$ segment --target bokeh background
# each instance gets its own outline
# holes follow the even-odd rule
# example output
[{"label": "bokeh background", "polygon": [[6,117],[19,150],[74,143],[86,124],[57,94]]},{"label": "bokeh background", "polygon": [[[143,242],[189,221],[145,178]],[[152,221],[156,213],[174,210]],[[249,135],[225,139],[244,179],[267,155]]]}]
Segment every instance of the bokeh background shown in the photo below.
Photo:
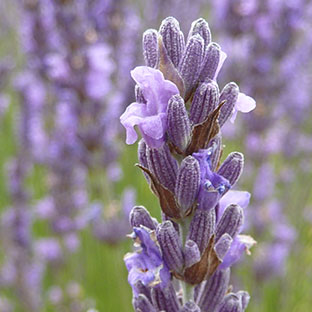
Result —
[{"label": "bokeh background", "polygon": [[253,197],[246,213],[247,231],[259,242],[234,269],[233,284],[249,291],[252,298],[247,311],[266,311],[305,312],[311,310],[312,298],[312,90],[312,3],[308,0],[283,1],[279,0],[142,1],[112,0],[28,0],[18,1],[0,0],[0,188],[0,311],[74,311],[131,311],[131,291],[123,261],[124,253],[131,251],[132,243],[125,235],[130,232],[127,220],[129,211],[134,204],[145,205],[154,217],[160,218],[160,209],[141,172],[134,165],[137,161],[137,146],[125,146],[125,134],[119,123],[119,116],[134,99],[134,86],[129,73],[135,66],[143,64],[141,41],[143,32],[148,28],[158,29],[163,18],[171,15],[177,18],[186,37],[192,21],[201,16],[209,22],[214,42],[219,43],[228,56],[218,80],[222,87],[229,81],[237,82],[241,90],[256,99],[258,108],[248,116],[238,116],[234,125],[228,123],[224,132],[225,155],[235,150],[245,153],[245,171],[240,181],[240,189],[248,190]]}]

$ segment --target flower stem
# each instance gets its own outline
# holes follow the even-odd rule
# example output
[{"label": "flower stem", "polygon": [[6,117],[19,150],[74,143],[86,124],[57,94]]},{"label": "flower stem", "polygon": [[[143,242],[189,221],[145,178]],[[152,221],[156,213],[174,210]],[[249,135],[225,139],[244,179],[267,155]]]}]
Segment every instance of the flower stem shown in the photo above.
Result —
[{"label": "flower stem", "polygon": [[181,281],[181,285],[183,292],[183,304],[184,304],[190,300],[194,300],[194,286],[187,283],[183,281]]},{"label": "flower stem", "polygon": [[188,217],[186,218],[184,218],[179,221],[179,228],[182,241],[182,246],[184,246],[189,228],[191,219]]}]

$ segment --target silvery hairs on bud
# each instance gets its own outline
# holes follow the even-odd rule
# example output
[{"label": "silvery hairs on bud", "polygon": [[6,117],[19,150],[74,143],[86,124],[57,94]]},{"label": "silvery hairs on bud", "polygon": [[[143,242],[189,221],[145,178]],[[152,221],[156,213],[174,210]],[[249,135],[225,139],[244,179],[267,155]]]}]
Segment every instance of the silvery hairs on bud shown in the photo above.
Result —
[{"label": "silvery hairs on bud", "polygon": [[242,173],[244,165],[244,157],[242,153],[236,152],[231,152],[227,157],[220,167],[218,171],[218,174],[222,176],[228,180],[230,182],[231,186],[234,186],[238,180]]},{"label": "silvery hairs on bud", "polygon": [[225,233],[227,233],[233,238],[238,234],[241,227],[243,223],[243,219],[244,217],[242,208],[238,205],[232,204],[226,208],[217,226],[216,231],[216,241],[218,241],[221,236]]},{"label": "silvery hairs on bud", "polygon": [[214,312],[216,308],[221,302],[225,295],[228,289],[230,278],[230,268],[225,270],[221,270],[217,271],[206,281],[200,286],[201,288],[198,293],[198,296],[196,301],[202,310],[206,312]]},{"label": "silvery hairs on bud", "polygon": [[177,162],[171,155],[168,147],[165,144],[163,147],[158,149],[147,147],[146,148],[147,159],[148,167],[152,173],[156,176],[159,182],[161,183],[167,188],[173,192],[175,187],[178,168]]},{"label": "silvery hairs on bud", "polygon": [[158,226],[157,231],[157,238],[162,250],[164,259],[170,270],[175,270],[173,271],[179,272],[183,268],[184,262],[182,248],[182,243],[180,237],[174,227],[171,221],[165,221]]},{"label": "silvery hairs on bud", "polygon": [[159,33],[162,37],[163,43],[169,58],[175,67],[178,67],[183,51],[185,47],[184,36],[180,29],[178,21],[174,18],[168,16],[162,23],[159,30]]},{"label": "silvery hairs on bud", "polygon": [[199,18],[199,19],[193,22],[190,29],[188,36],[188,39],[194,35],[199,34],[204,40],[204,45],[205,49],[211,41],[211,32],[208,23],[203,18]]},{"label": "silvery hairs on bud", "polygon": [[186,148],[189,142],[191,134],[191,127],[190,122],[183,98],[179,95],[175,95],[170,99],[168,103],[167,114],[167,124],[168,128],[167,131],[169,138],[176,148],[183,152]]},{"label": "silvery hairs on bud", "polygon": [[191,37],[188,41],[183,55],[179,65],[179,69],[181,76],[184,79],[185,87],[186,98],[187,100],[192,90],[195,81],[197,81],[199,77],[202,60],[204,51],[204,41],[201,36],[197,34]]},{"label": "silvery hairs on bud", "polygon": [[214,209],[206,210],[197,209],[193,218],[192,219],[190,226],[188,235],[188,239],[193,240],[198,246],[201,253],[205,250],[211,237],[214,232],[215,228],[216,218]]},{"label": "silvery hairs on bud", "polygon": [[191,208],[198,194],[200,185],[200,169],[198,161],[192,156],[187,156],[189,157],[184,158],[181,164],[178,172],[176,185],[175,190],[175,194],[178,201],[184,213]]},{"label": "silvery hairs on bud", "polygon": [[217,84],[213,80],[207,79],[202,83],[200,84],[195,93],[191,106],[190,113],[190,117],[191,121],[195,124],[201,123],[201,122],[205,121],[209,114],[212,113],[217,106],[219,102],[219,89]]},{"label": "silvery hairs on bud", "polygon": [[156,67],[158,63],[158,34],[156,30],[152,29],[149,29],[144,32],[143,37],[143,53],[145,62],[147,66],[152,67]]}]

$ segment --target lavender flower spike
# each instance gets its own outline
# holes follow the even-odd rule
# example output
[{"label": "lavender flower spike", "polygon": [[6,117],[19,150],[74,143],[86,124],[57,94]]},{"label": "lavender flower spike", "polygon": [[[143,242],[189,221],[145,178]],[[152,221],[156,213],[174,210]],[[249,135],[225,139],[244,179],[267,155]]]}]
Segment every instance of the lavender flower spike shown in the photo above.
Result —
[{"label": "lavender flower spike", "polygon": [[[248,305],[249,296],[245,291],[227,295],[230,277],[230,266],[235,262],[254,244],[254,240],[249,236],[241,234],[244,220],[243,209],[248,205],[250,193],[230,190],[240,177],[243,167],[243,155],[237,152],[231,153],[221,165],[222,141],[221,127],[235,109],[248,111],[249,99],[241,106],[235,106],[240,92],[236,84],[230,82],[220,95],[216,78],[225,58],[221,50],[215,43],[210,43],[211,37],[208,24],[203,18],[193,23],[185,46],[183,36],[175,19],[167,18],[163,23],[159,34],[153,33],[153,38],[158,37],[159,48],[157,58],[153,53],[153,59],[159,59],[158,70],[147,67],[139,67],[132,73],[142,93],[137,98],[142,103],[132,103],[120,119],[127,130],[127,143],[134,142],[138,137],[133,128],[137,124],[143,137],[138,147],[140,167],[143,171],[153,192],[159,201],[164,222],[158,225],[143,207],[135,206],[130,214],[130,221],[134,231],[131,236],[135,241],[136,251],[125,256],[125,263],[129,272],[128,279],[133,289],[133,304],[136,311],[204,312],[232,311],[243,312]],[[182,92],[177,93],[177,85]],[[148,53],[145,44],[144,53]],[[178,58],[181,62],[176,66]],[[141,114],[138,118],[137,110]]]},{"label": "lavender flower spike", "polygon": [[132,103],[120,118],[121,123],[127,129],[127,144],[132,144],[136,141],[138,137],[134,127],[136,125],[138,126],[145,141],[150,147],[159,148],[165,141],[165,133],[167,129],[167,118],[166,114],[168,102],[171,97],[179,93],[178,89],[172,82],[165,80],[163,75],[159,70],[144,66],[140,66],[131,71],[131,75],[141,89],[144,97],[147,103]]}]

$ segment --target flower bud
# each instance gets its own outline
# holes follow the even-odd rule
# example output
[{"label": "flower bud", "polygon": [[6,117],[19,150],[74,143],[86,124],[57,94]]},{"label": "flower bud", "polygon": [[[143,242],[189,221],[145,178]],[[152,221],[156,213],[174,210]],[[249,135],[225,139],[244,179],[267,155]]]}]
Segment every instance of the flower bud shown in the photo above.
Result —
[{"label": "flower bud", "polygon": [[185,44],[184,36],[180,29],[179,22],[175,18],[171,17],[167,17],[162,23],[160,27],[159,32],[162,37],[162,39],[165,49],[166,47],[167,54],[169,58],[175,67],[178,67],[182,54],[184,50]]},{"label": "flower bud", "polygon": [[[146,143],[145,143],[144,139],[141,139],[138,144],[138,158],[140,165],[146,168],[148,168],[147,155],[146,151],[147,147]],[[147,181],[149,182],[150,180],[148,176],[144,171],[143,173]]]},{"label": "flower bud", "polygon": [[130,213],[129,219],[132,227],[140,227],[140,225],[142,225],[152,230],[155,230],[156,228],[157,221],[155,219],[153,220],[148,211],[142,206],[137,206],[133,207]]},{"label": "flower bud", "polygon": [[203,61],[203,65],[201,70],[200,77],[199,76],[200,81],[204,81],[208,78],[210,79],[214,79],[220,60],[221,54],[221,50],[220,46],[216,43],[213,42],[208,45],[205,56]]},{"label": "flower bud", "polygon": [[189,230],[188,239],[193,240],[198,246],[201,253],[204,251],[208,244],[210,238],[214,232],[215,228],[215,223],[216,219],[215,214],[215,209],[205,210],[197,209],[192,219]]},{"label": "flower bud", "polygon": [[227,120],[231,115],[238,97],[239,91],[239,89],[236,83],[232,82],[229,82],[223,89],[220,96],[219,103],[221,103],[224,101],[226,101],[222,107],[220,111],[219,119],[218,119],[220,127],[222,127]]},{"label": "flower bud", "polygon": [[229,293],[229,294],[225,296],[222,302],[219,307],[219,312],[243,312],[241,298],[235,294],[231,293]]},{"label": "flower bud", "polygon": [[183,55],[179,65],[179,70],[182,77],[184,81],[185,87],[185,99],[187,100],[192,92],[194,87],[197,83],[199,76],[202,61],[203,57],[203,49],[204,41],[200,35],[193,35],[188,41]]},{"label": "flower bud", "polygon": [[157,231],[157,239],[161,247],[162,252],[163,256],[165,262],[171,271],[172,270],[178,272],[182,269],[184,262],[183,258],[182,247],[180,238],[171,221],[165,221],[158,226]]},{"label": "flower bud", "polygon": [[225,270],[218,270],[203,284],[202,288],[199,293],[197,303],[202,311],[208,312],[212,312],[216,311],[216,308],[220,303],[224,297],[228,289],[230,278],[230,269]]},{"label": "flower bud", "polygon": [[156,67],[158,62],[158,34],[156,30],[153,29],[149,29],[144,32],[143,37],[143,54],[146,65],[150,67]]},{"label": "flower bud", "polygon": [[184,251],[184,256],[185,266],[186,268],[190,267],[194,264],[200,261],[200,257],[201,258],[199,249],[197,245],[194,241],[190,240],[187,240],[185,244]]},{"label": "flower bud", "polygon": [[224,233],[216,243],[214,248],[216,253],[220,259],[223,259],[226,254],[230,248],[233,241],[232,237],[227,233]]},{"label": "flower bud", "polygon": [[214,81],[209,79],[202,83],[196,90],[192,103],[190,111],[190,118],[193,123],[196,124],[200,123],[206,120],[208,116],[216,107],[219,101],[219,92],[218,85]]},{"label": "flower bud", "polygon": [[198,194],[200,183],[200,169],[198,161],[192,156],[187,156],[182,162],[178,172],[176,185],[175,190],[175,194],[180,205],[184,213],[185,212],[190,209],[194,202]]},{"label": "flower bud", "polygon": [[148,167],[151,171],[156,177],[161,184],[171,191],[174,192],[177,175],[178,167],[177,162],[171,155],[168,147],[169,146],[165,145],[161,148],[157,149],[151,148],[147,146],[146,150],[147,152],[147,157]]},{"label": "flower bud", "polygon": [[189,32],[188,39],[192,36],[198,34],[204,39],[204,47],[206,48],[211,41],[211,32],[208,23],[202,18],[200,18],[196,20],[191,24],[191,28]]},{"label": "flower bud", "polygon": [[243,210],[240,206],[233,204],[226,208],[218,224],[217,223],[216,234],[216,241],[218,241],[223,234],[227,233],[233,238],[238,234],[241,229],[241,227],[243,223],[244,216],[243,215]]},{"label": "flower bud", "polygon": [[244,162],[244,157],[242,153],[236,152],[231,152],[226,159],[222,164],[219,169],[217,173],[225,178],[230,182],[231,186],[235,185],[235,184],[238,180],[243,170]]},{"label": "flower bud", "polygon": [[191,133],[191,127],[190,122],[183,98],[179,95],[175,95],[170,99],[168,103],[167,114],[167,128],[168,126],[167,132],[169,137],[171,141],[179,150],[183,152],[187,146],[190,139]]},{"label": "flower bud", "polygon": [[157,307],[157,311],[166,311],[179,312],[180,310],[180,305],[174,288],[171,282],[166,288],[162,290],[160,287],[153,287],[151,292],[152,296],[152,301],[154,306]]},{"label": "flower bud", "polygon": [[242,305],[242,310],[244,311],[247,307],[249,303],[250,299],[250,296],[248,292],[244,291],[240,291],[235,294],[240,298]]},{"label": "flower bud", "polygon": [[146,312],[157,312],[157,311],[153,306],[152,304],[146,296],[142,294],[141,294],[136,297],[134,297],[133,302],[133,304],[135,311]]}]

